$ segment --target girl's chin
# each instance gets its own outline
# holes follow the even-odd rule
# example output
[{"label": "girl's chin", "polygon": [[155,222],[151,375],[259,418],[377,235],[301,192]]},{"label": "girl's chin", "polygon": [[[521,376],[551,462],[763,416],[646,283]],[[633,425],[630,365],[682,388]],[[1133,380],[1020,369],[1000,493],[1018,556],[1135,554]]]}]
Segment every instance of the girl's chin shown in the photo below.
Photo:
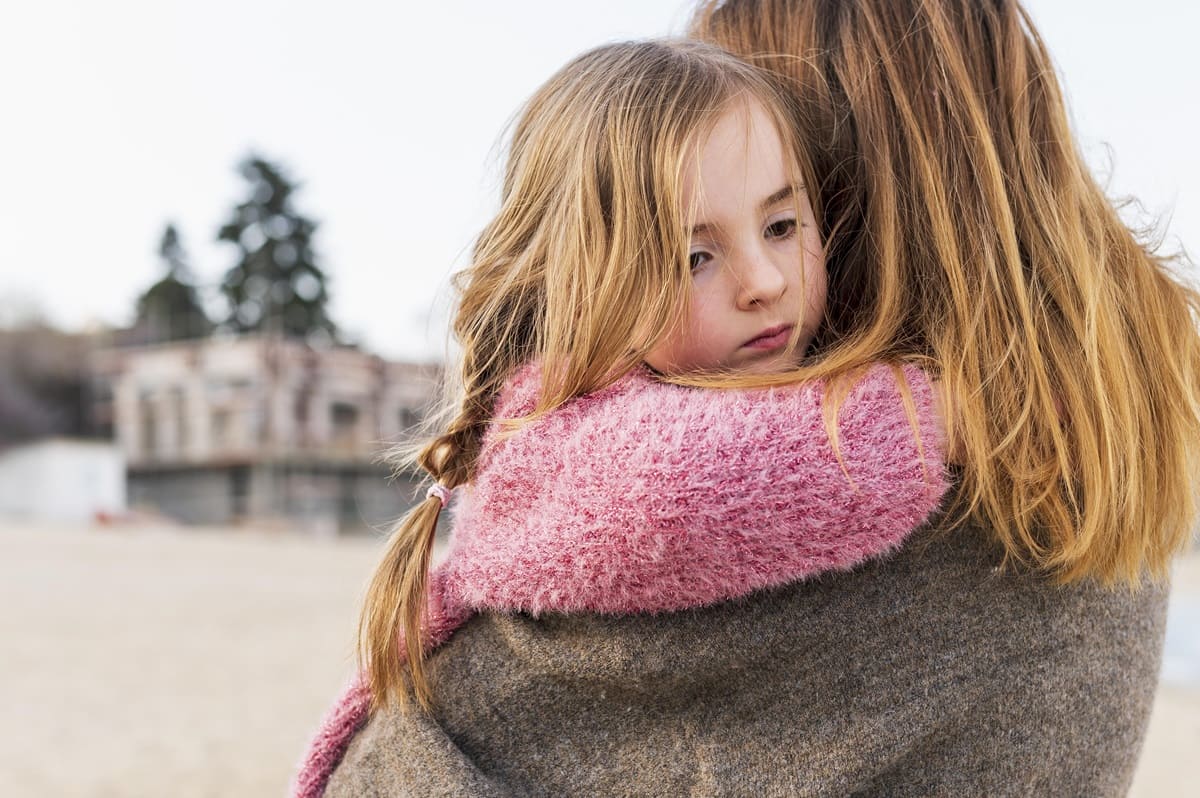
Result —
[{"label": "girl's chin", "polygon": [[692,364],[688,367],[672,366],[668,368],[659,368],[644,360],[642,364],[652,372],[660,376],[673,377],[692,375],[707,372],[723,372],[735,374],[775,374],[790,371],[800,366],[803,361],[803,353],[794,353],[788,357],[782,350],[756,357],[748,357],[705,365]]},{"label": "girl's chin", "polygon": [[802,360],[802,353],[796,352],[789,355],[781,351],[766,356],[753,359],[745,362],[741,365],[730,367],[739,372],[757,374],[771,374],[789,371],[798,367]]}]

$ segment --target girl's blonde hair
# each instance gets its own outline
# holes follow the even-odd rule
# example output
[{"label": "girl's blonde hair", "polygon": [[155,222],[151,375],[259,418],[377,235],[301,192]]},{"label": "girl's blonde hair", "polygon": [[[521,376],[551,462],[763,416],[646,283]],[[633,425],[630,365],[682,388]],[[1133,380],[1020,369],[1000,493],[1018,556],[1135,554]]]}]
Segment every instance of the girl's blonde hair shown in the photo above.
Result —
[{"label": "girl's blonde hair", "polygon": [[1171,557],[1187,543],[1196,514],[1197,447],[1200,442],[1200,341],[1196,326],[1200,297],[1171,272],[1180,260],[1160,256],[1125,226],[1078,153],[1051,60],[1026,11],[1013,0],[729,0],[699,4],[691,32],[789,80],[815,130],[815,190],[823,200],[829,276],[828,321],[822,341],[826,367],[888,357],[929,360],[953,398],[949,449],[962,455],[962,484],[949,525],[974,517],[995,533],[1010,559],[1044,568],[1064,582],[1089,577],[1136,586],[1146,573],[1164,577]]},{"label": "girl's blonde hair", "polygon": [[[462,348],[461,397],[444,430],[412,458],[435,480],[451,488],[471,481],[498,392],[515,369],[534,359],[541,362],[544,381],[534,419],[570,399],[602,388],[641,363],[647,351],[679,322],[691,287],[682,177],[703,136],[735,102],[757,100],[774,121],[801,182],[807,174],[797,111],[769,75],[714,47],[694,42],[641,42],[605,46],[580,56],[557,73],[528,101],[512,132],[499,212],[478,237],[470,266],[454,278],[459,300],[452,332]],[[359,625],[360,663],[366,674],[375,710],[395,699],[404,705],[410,689],[421,707],[430,707],[430,692],[422,662],[427,642],[422,631],[430,553],[441,501],[430,497],[401,520],[369,585]],[[402,632],[407,663],[399,656]]]}]

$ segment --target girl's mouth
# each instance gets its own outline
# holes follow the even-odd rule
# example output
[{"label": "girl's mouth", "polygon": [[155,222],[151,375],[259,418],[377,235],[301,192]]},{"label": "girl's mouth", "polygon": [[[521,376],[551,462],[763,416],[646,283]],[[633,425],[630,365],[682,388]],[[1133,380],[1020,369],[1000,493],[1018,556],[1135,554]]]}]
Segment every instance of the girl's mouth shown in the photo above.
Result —
[{"label": "girl's mouth", "polygon": [[786,345],[793,329],[792,325],[781,325],[765,330],[756,337],[746,342],[743,346],[747,348],[768,350],[779,348]]}]

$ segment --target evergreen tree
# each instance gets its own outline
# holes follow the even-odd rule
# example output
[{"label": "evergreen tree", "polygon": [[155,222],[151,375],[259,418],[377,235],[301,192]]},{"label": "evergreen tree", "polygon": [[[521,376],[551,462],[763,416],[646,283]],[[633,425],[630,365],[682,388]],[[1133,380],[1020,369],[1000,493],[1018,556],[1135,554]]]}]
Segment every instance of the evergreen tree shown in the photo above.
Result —
[{"label": "evergreen tree", "polygon": [[307,339],[320,338],[337,339],[337,328],[325,311],[328,298],[325,273],[315,262],[311,239],[318,225],[294,210],[291,199],[294,188],[276,166],[258,157],[250,156],[240,166],[241,173],[250,183],[249,198],[235,208],[230,219],[219,231],[218,239],[237,245],[239,252],[238,261],[225,275],[221,288],[230,308],[226,326],[239,332],[260,331]]},{"label": "evergreen tree", "polygon": [[165,228],[159,247],[159,253],[166,268],[165,276],[149,288],[137,301],[136,339],[140,342],[155,343],[204,337],[211,333],[213,325],[204,310],[192,280],[178,232],[174,225],[169,223]]}]

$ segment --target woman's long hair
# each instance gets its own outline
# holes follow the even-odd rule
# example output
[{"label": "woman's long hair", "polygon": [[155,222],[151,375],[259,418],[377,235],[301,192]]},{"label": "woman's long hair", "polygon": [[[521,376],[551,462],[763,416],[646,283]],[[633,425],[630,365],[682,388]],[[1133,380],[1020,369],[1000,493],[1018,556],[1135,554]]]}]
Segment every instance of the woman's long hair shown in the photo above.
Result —
[{"label": "woman's long hair", "polygon": [[[478,237],[470,266],[454,278],[459,298],[452,331],[462,350],[459,395],[438,434],[411,457],[439,483],[452,488],[471,481],[485,432],[492,424],[496,395],[513,372],[531,360],[541,361],[544,381],[533,419],[570,399],[602,388],[641,363],[647,351],[678,323],[690,289],[689,248],[682,185],[685,168],[696,159],[702,137],[734,103],[756,100],[768,111],[786,145],[796,146],[794,167],[803,180],[802,130],[788,94],[767,74],[714,47],[693,42],[644,42],[603,46],[572,61],[535,93],[517,120],[511,138],[499,212]],[[430,690],[424,668],[426,596],[430,553],[441,501],[430,497],[398,523],[369,586],[359,624],[360,662],[377,709],[395,699],[405,707],[410,691],[423,708],[430,707]],[[394,459],[401,468],[409,464],[402,450]]]},{"label": "woman's long hair", "polygon": [[1048,570],[1064,582],[1092,576],[1105,583],[1138,584],[1146,573],[1165,576],[1170,558],[1188,542],[1196,514],[1197,447],[1200,443],[1200,341],[1196,326],[1200,297],[1171,272],[1181,260],[1162,257],[1130,231],[1092,176],[1075,145],[1053,64],[1027,13],[1013,0],[729,0],[700,4],[691,32],[787,79],[815,129],[816,192],[823,202],[829,273],[828,324],[821,342],[827,366],[890,357],[930,360],[953,399],[949,444],[964,467],[951,524],[974,517],[995,533],[1010,559]]}]

